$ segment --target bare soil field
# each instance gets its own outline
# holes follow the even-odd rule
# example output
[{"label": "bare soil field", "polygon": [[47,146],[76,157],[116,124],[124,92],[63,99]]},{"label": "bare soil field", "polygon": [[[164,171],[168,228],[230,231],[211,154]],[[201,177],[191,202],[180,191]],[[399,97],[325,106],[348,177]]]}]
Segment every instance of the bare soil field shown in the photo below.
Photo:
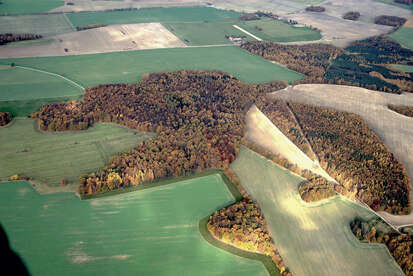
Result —
[{"label": "bare soil field", "polygon": [[[327,107],[358,114],[364,119],[369,126],[389,148],[397,158],[405,167],[410,179],[410,184],[412,187],[413,171],[413,119],[394,112],[387,107],[388,104],[413,105],[413,94],[405,93],[401,95],[391,94],[368,90],[363,88],[332,85],[306,84],[308,85],[299,85],[272,93],[270,96],[275,98],[287,100],[292,100],[304,103]],[[398,226],[409,224],[413,224],[413,213],[405,216],[397,216],[382,212],[379,213],[393,225]],[[413,196],[413,189],[411,192],[411,199]]]},{"label": "bare soil field", "polygon": [[[400,17],[408,18],[412,13],[408,10],[369,0],[332,0],[323,2],[320,6],[325,7],[326,11],[321,13],[313,12],[309,12],[305,11],[293,14],[289,14],[287,17],[309,26],[315,27],[321,30],[321,32],[326,40],[331,40],[334,45],[341,47],[347,46],[349,42],[356,40],[363,39],[372,36],[387,33],[393,29],[392,27],[373,24],[374,18],[380,15],[396,15]],[[360,12],[361,16],[359,21],[346,20],[341,17],[348,11],[356,11]]]},{"label": "bare soil field", "polygon": [[82,0],[70,0],[75,5],[65,5],[48,11],[48,13],[63,12],[75,12],[98,11],[103,11],[117,9],[128,9],[135,8],[139,9],[148,8],[160,8],[177,7],[200,6],[206,6],[202,3],[194,0],[161,0],[153,1],[149,0],[141,1],[128,0],[122,1],[104,1]]},{"label": "bare soil field", "polygon": [[247,114],[246,119],[246,124],[247,130],[245,134],[245,138],[254,143],[270,151],[274,154],[279,154],[303,170],[306,169],[323,176],[330,181],[337,182],[320,167],[315,165],[314,161],[312,160],[305,154],[281,132],[256,106],[252,106]]},{"label": "bare soil field", "polygon": [[406,22],[403,27],[412,27],[413,29],[413,15],[411,16],[410,16],[408,20]]},{"label": "bare soil field", "polygon": [[114,52],[119,51],[148,49],[186,47],[184,43],[159,23],[141,23],[137,24],[112,25],[105,27],[53,36],[55,43],[51,44],[25,47],[10,47],[4,46],[0,47],[0,58],[17,57],[42,56],[52,56]]}]

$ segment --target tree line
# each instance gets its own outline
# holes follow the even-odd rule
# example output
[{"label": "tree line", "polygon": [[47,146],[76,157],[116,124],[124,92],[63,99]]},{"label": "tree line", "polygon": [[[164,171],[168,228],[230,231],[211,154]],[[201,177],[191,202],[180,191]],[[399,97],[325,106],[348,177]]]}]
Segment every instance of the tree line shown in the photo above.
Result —
[{"label": "tree line", "polygon": [[81,26],[77,26],[76,29],[77,31],[81,31],[95,28],[105,27],[107,25],[103,24],[89,24],[91,25]]},{"label": "tree line", "polygon": [[111,158],[108,166],[95,173],[82,176],[78,190],[81,195],[86,193],[91,194],[144,183],[150,181],[167,177],[175,177],[210,168],[226,168],[236,157],[241,139],[245,131],[244,117],[255,101],[269,92],[286,87],[286,82],[274,82],[256,85],[244,83],[225,73],[216,71],[181,71],[143,75],[141,83],[132,84],[102,85],[87,89],[81,101],[44,105],[40,111],[32,116],[39,118],[38,123],[41,130],[55,131],[74,130],[83,130],[98,122],[114,122],[136,130],[156,132],[157,138],[139,143],[136,148]]},{"label": "tree line", "polygon": [[271,258],[280,270],[281,274],[285,276],[291,276],[291,274],[285,265],[272,240],[268,232],[265,218],[258,205],[248,198],[245,198],[244,200],[217,211],[211,216],[208,222],[207,227],[210,232],[214,237],[234,246],[248,251],[257,252],[271,257]]},{"label": "tree line", "polygon": [[8,124],[12,119],[12,115],[8,112],[0,112],[0,126],[4,126]]},{"label": "tree line", "polygon": [[43,36],[32,34],[17,34],[8,33],[4,34],[0,34],[0,45],[2,45],[13,42],[28,40],[40,39]]},{"label": "tree line", "polygon": [[390,26],[398,28],[404,25],[407,20],[404,18],[399,17],[395,16],[385,15],[381,15],[377,17],[376,16],[374,23],[376,24]]},{"label": "tree line", "polygon": [[413,106],[396,105],[390,104],[389,103],[388,108],[398,113],[409,117],[413,117]]},{"label": "tree line", "polygon": [[360,218],[357,218],[349,224],[353,233],[360,241],[370,243],[381,243],[386,245],[389,251],[397,263],[407,276],[413,275],[413,239],[411,234],[400,234],[396,232],[388,225],[380,219],[376,219],[369,221],[365,221]]},{"label": "tree line", "polygon": [[264,42],[256,41],[246,42],[240,47],[250,52],[259,55],[266,59],[284,64],[290,69],[306,75],[303,81],[292,82],[292,84],[307,83],[324,83],[357,86],[370,89],[394,93],[401,93],[402,91],[413,92],[413,74],[396,70],[387,65],[396,64],[413,65],[411,58],[413,55],[413,50],[403,48],[399,43],[386,36],[376,36],[361,41],[357,41],[343,50],[332,45],[321,44],[301,45],[282,45],[271,42]]}]

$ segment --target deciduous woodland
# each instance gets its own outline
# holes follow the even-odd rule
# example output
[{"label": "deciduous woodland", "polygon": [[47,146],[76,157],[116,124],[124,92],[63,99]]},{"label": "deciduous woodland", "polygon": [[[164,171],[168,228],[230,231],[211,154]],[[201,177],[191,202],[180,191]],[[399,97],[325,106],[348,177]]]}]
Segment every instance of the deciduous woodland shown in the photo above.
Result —
[{"label": "deciduous woodland", "polygon": [[397,105],[390,104],[389,103],[388,108],[400,114],[410,117],[413,117],[413,106],[409,106]]},{"label": "deciduous woodland", "polygon": [[[45,105],[34,117],[38,117],[40,130],[56,131],[85,129],[98,122],[114,122],[137,130],[156,132],[157,138],[138,144],[137,148],[111,158],[110,164],[98,172],[82,176],[79,186],[79,194],[90,194],[137,185],[156,179],[178,176],[210,168],[221,168],[225,170],[236,156],[245,130],[244,116],[255,101],[263,107],[265,93],[285,87],[286,82],[274,82],[258,85],[246,84],[223,72],[211,71],[177,71],[144,75],[140,83],[134,84],[102,85],[87,89],[81,101]],[[322,165],[346,189],[334,188],[339,192],[351,197],[355,190],[360,198],[375,210],[385,210],[392,213],[404,214],[410,212],[409,189],[409,181],[404,168],[359,116],[329,109],[290,102],[290,106]],[[292,123],[283,130],[298,129],[298,125],[292,118],[291,112],[283,116]],[[300,136],[296,132],[294,140],[299,140]],[[286,166],[295,172],[294,167]],[[296,172],[302,174],[307,172]]]},{"label": "deciduous woodland", "polygon": [[14,34],[9,33],[5,34],[0,34],[0,45],[2,45],[13,42],[28,40],[32,40],[41,38],[41,36],[40,35],[28,34]]},{"label": "deciduous woodland", "polygon": [[254,202],[246,197],[244,200],[236,203],[228,207],[215,212],[211,217],[207,225],[208,229],[214,237],[234,246],[248,251],[257,252],[270,256],[273,261],[280,270],[281,274],[287,276],[291,276],[284,264],[281,257],[277,251],[275,246],[268,232],[266,222],[262,213],[257,204],[253,203]]},{"label": "deciduous woodland", "polygon": [[409,178],[403,166],[367,125],[360,116],[327,108],[292,102],[288,103],[295,114],[309,142],[320,160],[320,165],[343,186],[350,190],[356,189],[359,198],[374,210],[382,210],[396,214],[408,214],[410,210]]},{"label": "deciduous woodland", "polygon": [[394,93],[401,93],[402,91],[413,92],[413,73],[403,72],[391,69],[388,65],[393,64],[413,65],[413,51],[409,49],[404,48],[394,40],[385,36],[377,36],[364,40],[355,42],[350,46],[343,50],[332,45],[321,44],[303,45],[282,45],[274,43],[254,41],[244,43],[241,47],[246,50],[270,60],[284,64],[290,69],[306,75],[306,79],[294,83],[325,83],[358,86],[370,89]]},{"label": "deciduous woodland", "polygon": [[370,221],[364,221],[357,217],[350,225],[353,233],[357,238],[363,242],[374,243],[380,243],[385,244],[400,267],[407,276],[413,275],[413,240],[411,234],[397,234],[392,228],[382,221],[377,219]]},{"label": "deciduous woodland", "polygon": [[209,71],[179,71],[175,72],[151,74],[143,76],[141,82],[136,84],[102,85],[88,89],[80,102],[72,102],[45,105],[35,116],[39,118],[39,128],[43,130],[56,131],[85,129],[97,122],[114,122],[137,130],[156,132],[157,138],[139,144],[136,149],[111,158],[110,164],[97,173],[82,176],[79,188],[79,194],[90,194],[120,188],[170,176],[178,176],[195,171],[201,171],[208,168],[226,168],[236,156],[241,138],[245,132],[244,116],[255,101],[269,92],[286,86],[286,82],[275,82],[259,85],[246,84],[223,72]]},{"label": "deciduous woodland", "polygon": [[12,119],[12,117],[10,113],[6,112],[0,112],[0,126],[4,126],[8,124]]},{"label": "deciduous woodland", "polygon": [[382,15],[375,18],[375,24],[377,24],[391,26],[398,28],[405,24],[406,21],[408,21],[404,18],[399,17],[395,16],[386,15]]}]

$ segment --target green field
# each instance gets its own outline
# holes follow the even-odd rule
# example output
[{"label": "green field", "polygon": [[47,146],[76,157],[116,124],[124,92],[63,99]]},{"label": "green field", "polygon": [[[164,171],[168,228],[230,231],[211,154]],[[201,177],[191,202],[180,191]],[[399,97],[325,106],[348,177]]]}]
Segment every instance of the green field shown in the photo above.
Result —
[{"label": "green field", "polygon": [[25,69],[17,68],[13,68],[9,66],[0,66],[0,102],[3,101],[26,100],[33,99],[65,97],[72,97],[84,94],[82,89],[67,81],[59,77]]},{"label": "green field", "polygon": [[401,27],[398,30],[389,36],[398,42],[404,47],[408,48],[413,49],[413,28],[411,27]]},{"label": "green field", "polygon": [[288,267],[293,275],[404,275],[383,244],[361,244],[352,233],[349,224],[358,215],[366,219],[375,217],[373,213],[348,200],[341,196],[337,196],[324,201],[312,204],[306,204],[298,194],[298,186],[303,179],[278,166],[257,154],[243,147],[235,161],[231,166],[239,178],[241,183],[249,194],[259,205],[265,216],[269,229],[272,234],[275,244]]},{"label": "green field", "polygon": [[[248,21],[243,21],[235,20],[223,22],[179,23],[162,23],[165,27],[189,45],[202,45],[225,44],[231,44],[231,42],[224,37],[227,36],[246,36],[246,40],[256,40],[233,26],[234,24],[240,27],[266,41],[282,42],[307,41],[321,39],[321,34],[307,27],[295,27],[278,20],[262,20]],[[263,31],[258,31],[255,26],[261,27]]]},{"label": "green field", "polygon": [[267,271],[262,263],[236,256],[213,246],[204,240],[198,229],[198,222],[207,215],[234,202],[234,199],[218,175],[214,175],[111,197],[81,201],[74,194],[66,193],[40,195],[25,182],[8,182],[0,184],[1,205],[0,212],[0,219],[11,241],[11,246],[22,256],[29,268],[32,275],[212,275],[267,275]]},{"label": "green field", "polygon": [[7,16],[0,16],[0,33],[26,34],[49,35],[72,32],[76,30],[75,29],[63,14],[52,14],[48,15],[29,15]]},{"label": "green field", "polygon": [[75,26],[84,26],[92,24],[103,24],[107,25],[155,22],[193,22],[216,21],[239,18],[241,13],[206,7],[186,7],[182,8],[169,8],[147,9],[126,11],[106,12],[84,13],[73,13],[66,15]]},{"label": "green field", "polygon": [[40,13],[45,12],[50,10],[64,5],[65,1],[47,0],[2,0],[0,7],[0,15],[8,14],[9,15],[27,14],[34,13]]},{"label": "green field", "polygon": [[413,73],[413,66],[403,65],[395,64],[391,65],[396,68],[404,71],[407,72]]},{"label": "green field", "polygon": [[89,130],[77,132],[54,132],[42,133],[37,130],[37,121],[33,119],[21,118],[14,118],[12,122],[5,127],[0,128],[0,180],[5,180],[15,173],[33,179],[37,188],[44,192],[52,192],[59,191],[60,179],[64,178],[73,185],[68,185],[65,190],[73,190],[78,181],[80,174],[88,172],[95,172],[107,165],[111,156],[135,147],[138,142],[150,138],[154,135],[136,132],[117,125],[109,124],[98,124]]},{"label": "green field", "polygon": [[[8,65],[12,62],[18,65],[34,68],[62,75],[86,87],[108,83],[127,83],[139,81],[142,74],[150,72],[170,71],[182,69],[215,69],[225,71],[244,81],[252,83],[261,83],[276,80],[294,81],[302,79],[303,75],[271,63],[260,57],[234,46],[223,46],[221,47],[187,48],[165,49],[134,51],[71,56],[10,59],[0,59],[0,64]],[[30,89],[38,89],[26,84],[37,82],[37,78],[28,78],[24,80],[27,88],[23,94],[31,98],[44,97],[38,101],[27,100],[8,102],[0,102],[0,111],[9,111],[16,115],[26,116],[32,112],[36,111],[45,103],[54,102],[52,98],[46,99],[46,95],[57,95],[55,90],[40,91],[36,94],[32,93]],[[8,87],[16,90],[22,88],[21,80],[15,83],[16,88]],[[52,82],[63,82],[63,79],[50,76]],[[8,77],[13,80],[19,80],[19,75]],[[75,90],[72,95],[76,95],[80,90],[73,86]],[[66,101],[70,99],[66,97],[61,100]],[[59,96],[65,96],[62,92]],[[75,100],[79,96],[74,96]]]},{"label": "green field", "polygon": [[378,0],[376,1],[380,2],[396,6],[407,9],[412,10],[413,10],[413,4],[407,5],[399,3],[395,3],[394,0]]}]

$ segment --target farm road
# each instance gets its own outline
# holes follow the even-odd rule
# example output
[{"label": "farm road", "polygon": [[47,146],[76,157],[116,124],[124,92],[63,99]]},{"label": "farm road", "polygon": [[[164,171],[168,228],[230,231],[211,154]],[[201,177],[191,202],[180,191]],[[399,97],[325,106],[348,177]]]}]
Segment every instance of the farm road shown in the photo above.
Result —
[{"label": "farm road", "polygon": [[[389,148],[396,157],[405,167],[410,179],[410,184],[412,188],[413,172],[413,119],[394,112],[387,108],[387,104],[413,105],[413,94],[406,93],[399,95],[368,90],[363,88],[333,85],[306,84],[308,85],[299,85],[272,93],[271,92],[270,97],[287,100],[292,100],[304,103],[332,108],[357,114],[363,117],[369,126]],[[379,212],[389,223],[397,227],[413,224],[413,214],[401,216],[392,215],[385,212]],[[411,192],[411,199],[413,196],[413,189]]]}]

